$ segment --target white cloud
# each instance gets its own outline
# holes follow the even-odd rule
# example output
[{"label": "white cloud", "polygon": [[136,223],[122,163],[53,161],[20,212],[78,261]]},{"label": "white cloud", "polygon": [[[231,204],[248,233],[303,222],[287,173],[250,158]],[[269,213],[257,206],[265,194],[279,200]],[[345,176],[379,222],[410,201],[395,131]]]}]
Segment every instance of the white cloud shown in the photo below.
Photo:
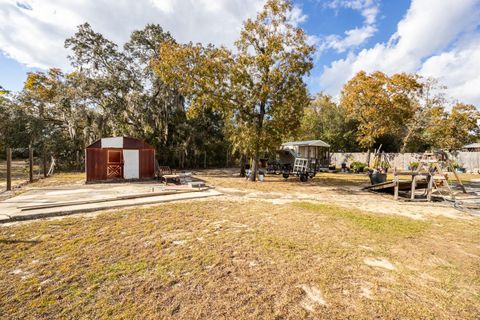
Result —
[{"label": "white cloud", "polygon": [[358,47],[374,35],[377,30],[375,23],[379,10],[377,2],[373,0],[336,0],[326,3],[325,7],[337,10],[344,8],[355,10],[360,12],[364,19],[363,27],[358,27],[345,31],[344,36],[334,35],[330,35],[325,37],[322,42],[319,49],[321,51],[328,49],[333,49],[340,53],[344,52],[347,50]]},{"label": "white cloud", "polygon": [[344,83],[361,70],[369,72],[380,70],[390,74],[398,72],[418,72],[424,75],[437,77],[450,88],[447,94],[464,102],[480,105],[480,91],[474,88],[479,85],[480,53],[480,35],[476,29],[480,24],[480,6],[478,0],[458,0],[453,4],[448,0],[437,0],[434,5],[430,0],[413,0],[410,7],[405,16],[397,25],[397,31],[390,39],[389,43],[378,43],[374,47],[362,50],[357,54],[349,53],[346,58],[335,61],[325,68],[319,80],[322,87],[330,94],[337,95]]},{"label": "white cloud", "polygon": [[359,11],[365,19],[365,24],[371,24],[375,23],[377,15],[379,11],[377,0],[335,0],[333,1],[327,2],[324,6],[328,8],[337,10],[339,9],[346,8]]},{"label": "white cloud", "polygon": [[341,53],[353,47],[356,47],[362,44],[376,32],[376,28],[369,25],[367,25],[361,28],[356,28],[345,31],[345,36],[346,37],[342,38],[336,35],[331,35],[326,37],[324,42],[321,46],[321,51],[327,48],[335,49],[337,52]]},{"label": "white cloud", "polygon": [[453,49],[431,57],[426,60],[419,71],[422,76],[438,78],[440,82],[448,87],[449,95],[454,98],[458,99],[462,102],[475,104],[480,108],[480,94],[479,90],[480,86],[480,34],[473,37],[465,39]]},{"label": "white cloud", "polygon": [[307,15],[305,15],[302,11],[302,9],[297,6],[293,6],[293,7],[288,18],[289,22],[295,26],[297,26],[307,20]]},{"label": "white cloud", "polygon": [[362,15],[364,16],[366,24],[371,25],[375,23],[376,22],[376,18],[379,12],[379,10],[378,6],[374,5],[367,7],[362,10]]},{"label": "white cloud", "polygon": [[173,1],[171,0],[151,0],[152,4],[156,7],[162,11],[166,13],[172,13],[173,9]]},{"label": "white cloud", "polygon": [[[200,42],[231,46],[238,36],[244,20],[255,15],[263,6],[264,0],[117,0],[77,0],[73,1],[57,0],[0,0],[0,50],[10,57],[28,66],[42,68],[55,67],[68,68],[67,52],[64,48],[64,40],[76,32],[76,26],[88,21],[95,30],[120,45],[127,41],[131,32],[142,28],[148,23],[157,23],[181,42]],[[295,12],[297,20],[304,19],[301,12]]]}]

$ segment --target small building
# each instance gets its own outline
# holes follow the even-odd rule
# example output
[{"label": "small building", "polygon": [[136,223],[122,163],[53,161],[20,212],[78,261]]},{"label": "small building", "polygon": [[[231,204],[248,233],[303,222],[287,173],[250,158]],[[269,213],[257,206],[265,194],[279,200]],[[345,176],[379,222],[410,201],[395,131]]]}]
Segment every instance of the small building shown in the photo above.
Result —
[{"label": "small building", "polygon": [[472,152],[476,152],[480,151],[480,143],[472,143],[464,146],[462,148],[463,151]]},{"label": "small building", "polygon": [[306,159],[311,160],[316,164],[316,169],[324,168],[330,166],[330,145],[325,142],[321,140],[310,140],[306,141],[299,141],[289,142],[282,144],[281,149],[278,153],[280,157],[280,162],[290,163],[290,161],[293,165],[294,158],[302,158]]},{"label": "small building", "polygon": [[111,137],[100,139],[86,147],[85,154],[86,182],[114,180],[147,179],[155,178],[155,149],[147,143],[138,139],[127,137]]}]

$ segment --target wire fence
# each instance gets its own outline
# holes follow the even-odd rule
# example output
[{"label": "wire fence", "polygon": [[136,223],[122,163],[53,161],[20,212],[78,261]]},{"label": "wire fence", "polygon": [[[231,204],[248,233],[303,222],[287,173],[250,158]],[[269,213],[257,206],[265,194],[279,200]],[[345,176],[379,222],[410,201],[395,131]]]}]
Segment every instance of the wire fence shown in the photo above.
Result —
[{"label": "wire fence", "polygon": [[[27,183],[35,181],[48,175],[49,164],[43,155],[35,153],[33,149],[9,149],[7,148],[0,159],[0,191],[15,189]],[[10,165],[10,171],[8,168]]]}]

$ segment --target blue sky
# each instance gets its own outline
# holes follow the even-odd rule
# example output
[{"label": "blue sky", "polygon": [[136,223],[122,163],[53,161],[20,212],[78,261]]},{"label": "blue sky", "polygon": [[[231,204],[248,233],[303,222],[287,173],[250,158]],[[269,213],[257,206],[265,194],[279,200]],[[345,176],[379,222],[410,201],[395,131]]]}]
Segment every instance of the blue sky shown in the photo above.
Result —
[{"label": "blue sky", "polygon": [[[293,22],[304,28],[317,49],[315,65],[307,81],[311,94],[324,91],[334,96],[338,95],[343,84],[359,70],[373,71],[380,70],[390,74],[397,72],[417,72],[426,77],[434,77],[449,87],[448,94],[451,99],[480,105],[480,24],[480,0],[456,0],[454,6],[451,0],[402,0],[390,1],[368,0],[294,0]],[[69,68],[66,57],[68,53],[63,47],[63,40],[73,33],[78,24],[88,21],[95,29],[119,44],[126,41],[131,31],[140,28],[150,22],[160,24],[182,42],[192,41],[231,46],[238,35],[243,20],[254,15],[263,5],[263,0],[140,0],[134,2],[126,0],[86,0],[82,1],[42,0],[0,0],[0,85],[11,90],[20,90],[28,71],[44,70],[49,67]]]},{"label": "blue sky", "polygon": [[[301,24],[308,34],[322,38],[333,34],[341,36],[345,31],[361,27],[364,23],[364,18],[358,10],[343,7],[337,8],[329,8],[324,1],[308,0],[310,1],[296,1],[296,3],[308,17],[305,22]],[[398,0],[396,1],[390,1],[378,2],[379,12],[376,22],[378,32],[375,32],[372,36],[359,46],[352,48],[352,52],[357,52],[362,49],[374,46],[376,43],[387,42],[393,33],[395,33],[397,24],[406,13],[411,1],[405,0]],[[308,82],[311,93],[315,93],[324,90],[319,82],[314,80],[322,74],[324,68],[334,61],[345,57],[350,52],[338,52],[332,49],[321,51],[315,64],[315,68],[311,71],[312,77]]]},{"label": "blue sky", "polygon": [[27,71],[28,72],[38,71],[36,70],[42,71],[38,68],[30,68],[17,61],[13,59],[8,57],[4,52],[0,56],[0,85],[9,90],[17,91],[21,89],[25,80]]}]

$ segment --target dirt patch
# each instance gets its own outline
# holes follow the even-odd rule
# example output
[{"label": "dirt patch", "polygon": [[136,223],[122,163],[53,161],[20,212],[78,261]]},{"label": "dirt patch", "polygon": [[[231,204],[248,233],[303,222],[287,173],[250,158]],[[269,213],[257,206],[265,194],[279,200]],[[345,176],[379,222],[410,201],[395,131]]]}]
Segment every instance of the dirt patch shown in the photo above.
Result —
[{"label": "dirt patch", "polygon": [[355,208],[369,212],[406,216],[412,219],[423,220],[431,216],[443,216],[451,218],[467,218],[472,217],[468,213],[464,213],[445,203],[414,203],[394,201],[392,196],[363,191],[362,187],[369,184],[367,175],[323,173],[319,174],[312,180],[302,183],[293,178],[286,180],[276,175],[269,175],[264,182],[250,182],[237,176],[235,170],[222,169],[213,173],[206,171],[197,172],[197,177],[205,181],[210,185],[215,187],[220,191],[235,199],[242,198],[269,202],[275,204],[284,204],[290,201],[313,201],[333,204],[348,208]]},{"label": "dirt patch", "polygon": [[389,198],[360,191],[363,176],[353,175],[357,182],[349,184],[348,175],[319,176],[305,184],[268,176],[265,183],[250,183],[231,175],[228,170],[219,170],[202,178],[226,194],[215,198],[84,214],[78,216],[9,224],[0,227],[0,296],[0,309],[6,318],[158,318],[303,319],[344,319],[391,318],[476,319],[480,313],[478,295],[480,284],[478,276],[480,249],[478,238],[480,220],[458,214],[452,215],[437,206],[396,203]]},{"label": "dirt patch", "polygon": [[300,286],[299,287],[304,291],[305,295],[304,299],[300,302],[300,305],[305,309],[310,312],[314,312],[316,306],[321,305],[325,305],[327,304],[321,292],[317,287],[304,284]]},{"label": "dirt patch", "polygon": [[13,190],[8,192],[2,190],[6,186],[1,184],[4,180],[0,180],[0,201],[11,198],[15,196],[23,193],[30,190],[34,190],[40,188],[44,188],[64,186],[72,186],[81,185],[85,184],[85,173],[58,173],[44,179],[43,176],[37,175],[34,176],[34,183],[28,183],[28,171],[26,175],[16,176],[14,182],[12,184]]},{"label": "dirt patch", "polygon": [[368,299],[373,300],[373,295],[372,290],[370,286],[362,286],[361,289],[360,296],[361,296]]},{"label": "dirt patch", "polygon": [[[429,223],[398,216],[376,214],[330,205],[299,201],[278,205],[248,198],[232,201],[232,197],[226,196],[207,200],[170,203],[152,207],[100,212],[93,216],[45,220],[0,227],[0,294],[7,298],[0,300],[0,308],[8,318],[51,318],[55,316],[77,318],[171,318],[173,313],[177,318],[326,318],[369,318],[373,314],[385,319],[394,314],[406,318],[425,316],[429,318],[474,318],[479,313],[477,292],[480,288],[478,273],[478,221],[429,217]],[[387,257],[389,262],[401,261],[403,267],[396,266],[395,272],[377,267],[366,267],[363,262],[364,257]]]},{"label": "dirt patch", "polygon": [[395,266],[387,260],[383,258],[364,258],[364,263],[369,266],[374,267],[381,268],[389,270],[395,270]]}]

